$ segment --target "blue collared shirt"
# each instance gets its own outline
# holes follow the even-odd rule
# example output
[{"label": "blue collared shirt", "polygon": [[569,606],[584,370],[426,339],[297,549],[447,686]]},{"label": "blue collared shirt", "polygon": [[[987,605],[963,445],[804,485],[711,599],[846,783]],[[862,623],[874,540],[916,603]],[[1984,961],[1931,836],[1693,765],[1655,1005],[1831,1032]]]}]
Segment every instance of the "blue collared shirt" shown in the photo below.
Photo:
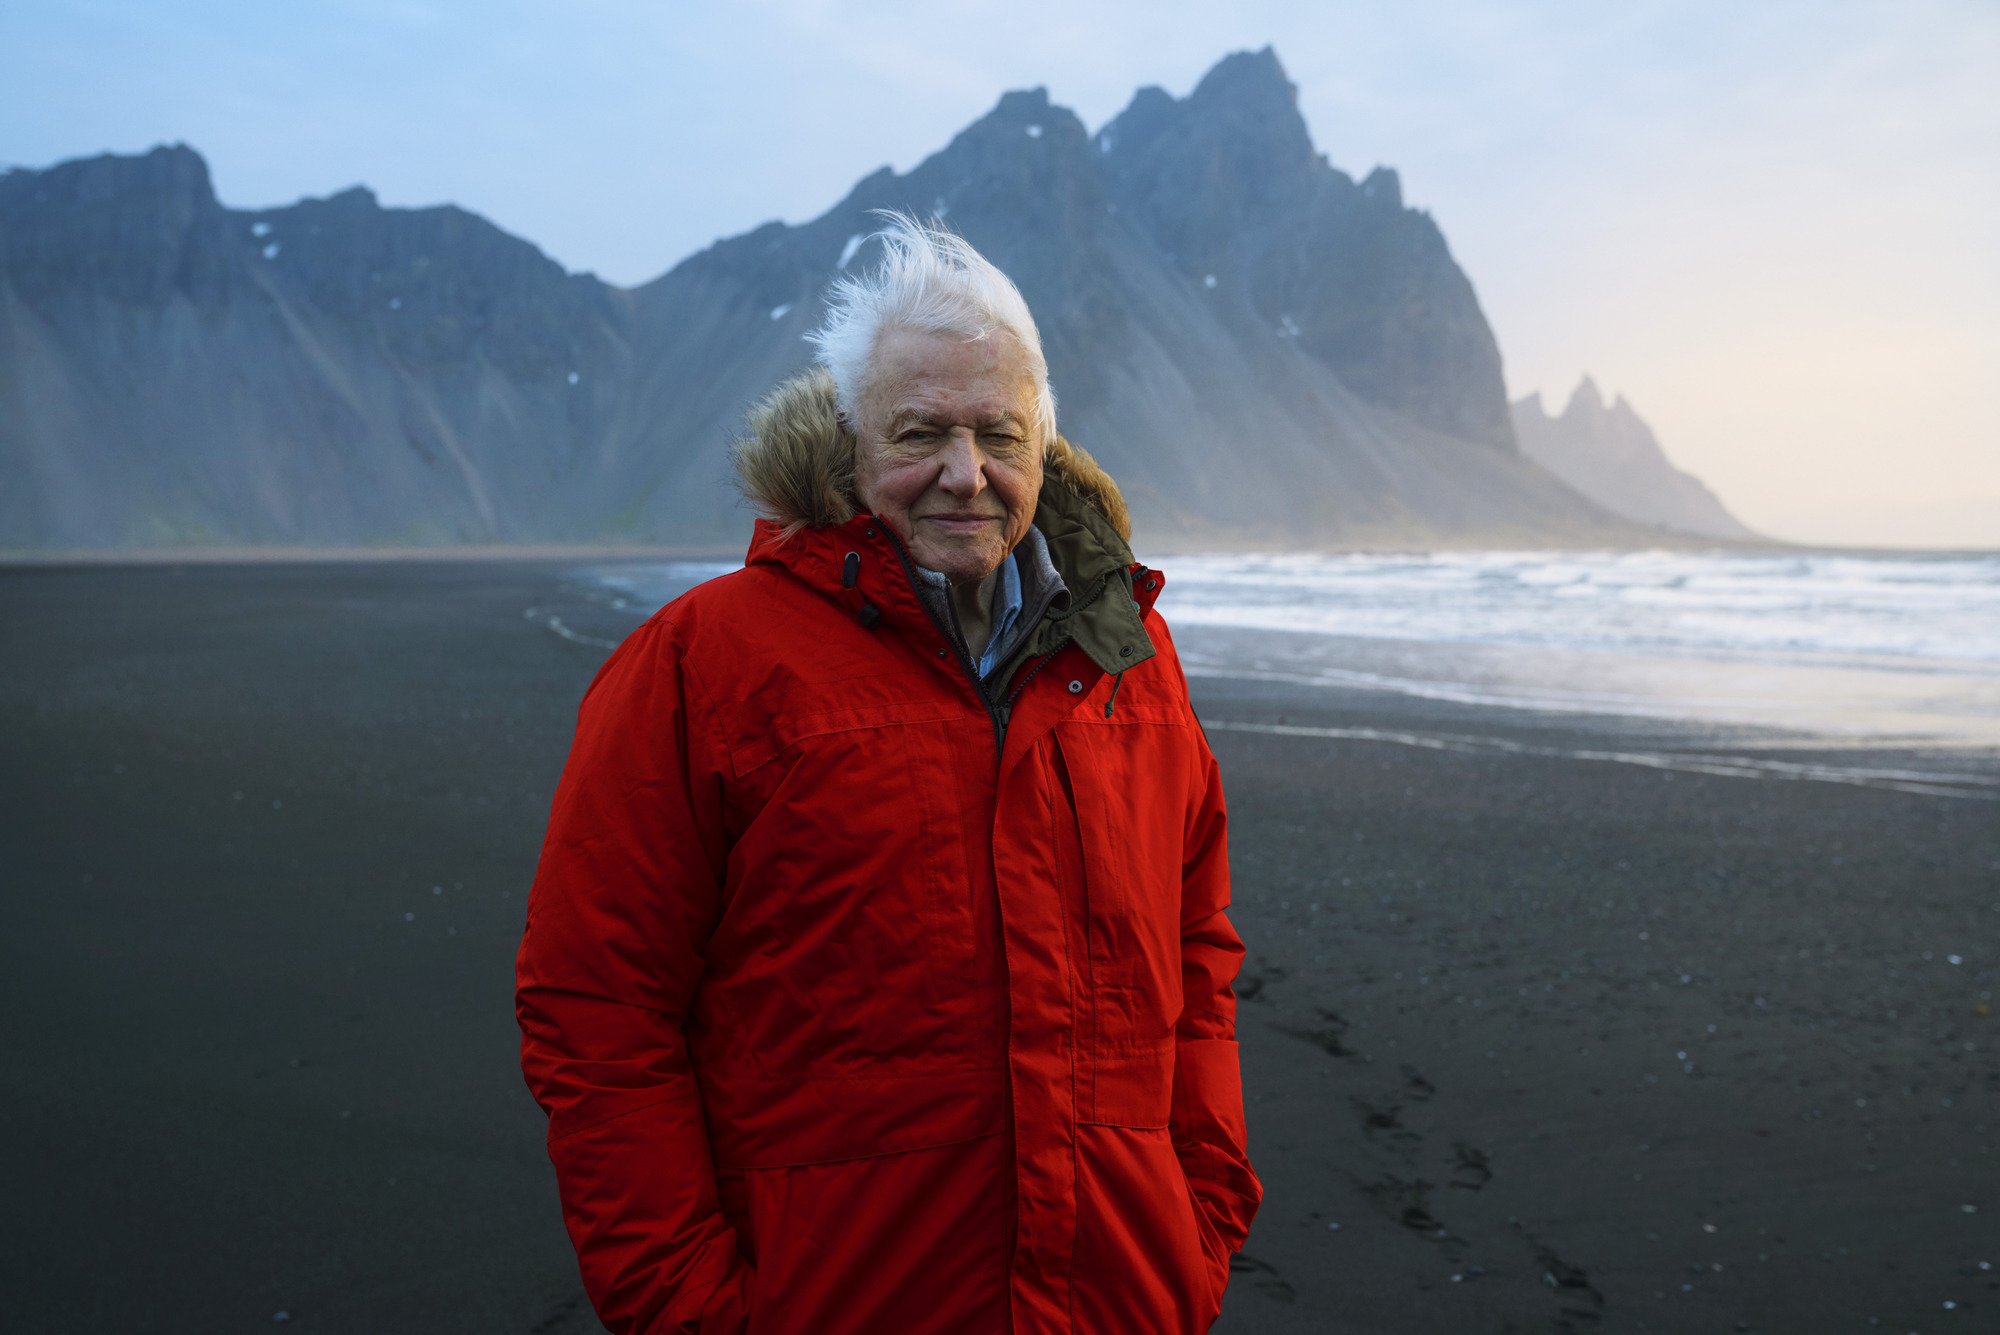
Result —
[{"label": "blue collared shirt", "polygon": [[1023,589],[1016,557],[1011,552],[1000,565],[991,610],[991,632],[984,651],[977,665],[978,674],[983,680],[999,665],[999,653],[1009,647],[1010,634],[1023,609]]}]

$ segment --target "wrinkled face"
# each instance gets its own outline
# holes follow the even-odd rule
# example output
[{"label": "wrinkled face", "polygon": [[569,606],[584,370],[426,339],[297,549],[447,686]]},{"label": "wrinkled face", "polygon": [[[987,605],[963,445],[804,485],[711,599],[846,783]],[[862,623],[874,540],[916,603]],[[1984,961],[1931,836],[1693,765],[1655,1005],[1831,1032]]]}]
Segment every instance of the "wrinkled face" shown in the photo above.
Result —
[{"label": "wrinkled face", "polygon": [[871,380],[858,405],[856,487],[863,506],[899,534],[915,563],[960,584],[985,579],[1021,539],[1032,521],[1042,479],[1042,452],[1035,424],[1036,387],[1027,357],[1013,337],[998,332],[976,342],[917,330],[885,330],[874,350]]}]

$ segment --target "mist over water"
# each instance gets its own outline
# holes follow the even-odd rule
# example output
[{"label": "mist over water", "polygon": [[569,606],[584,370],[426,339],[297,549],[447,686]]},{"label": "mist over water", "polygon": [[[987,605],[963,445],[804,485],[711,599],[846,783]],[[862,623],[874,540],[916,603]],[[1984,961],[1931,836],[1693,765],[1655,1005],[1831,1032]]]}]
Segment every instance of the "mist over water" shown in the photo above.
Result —
[{"label": "mist over water", "polygon": [[[1273,680],[1555,715],[1594,715],[1780,730],[1772,739],[1861,745],[2000,746],[2000,555],[1900,556],[1706,554],[1658,551],[1593,553],[1525,551],[1433,554],[1206,554],[1159,558],[1168,582],[1160,603],[1190,675]],[[648,613],[693,585],[735,566],[683,564],[595,569],[588,580],[631,611]]]}]

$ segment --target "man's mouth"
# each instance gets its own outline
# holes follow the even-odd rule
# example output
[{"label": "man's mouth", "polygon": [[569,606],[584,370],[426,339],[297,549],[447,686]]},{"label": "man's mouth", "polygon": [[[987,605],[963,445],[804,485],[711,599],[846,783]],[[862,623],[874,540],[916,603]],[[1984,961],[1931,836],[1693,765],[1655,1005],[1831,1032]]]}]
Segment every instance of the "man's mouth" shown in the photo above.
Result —
[{"label": "man's mouth", "polygon": [[987,526],[999,523],[1002,517],[968,512],[925,515],[921,517],[921,522],[929,523],[949,534],[968,534],[977,532]]}]

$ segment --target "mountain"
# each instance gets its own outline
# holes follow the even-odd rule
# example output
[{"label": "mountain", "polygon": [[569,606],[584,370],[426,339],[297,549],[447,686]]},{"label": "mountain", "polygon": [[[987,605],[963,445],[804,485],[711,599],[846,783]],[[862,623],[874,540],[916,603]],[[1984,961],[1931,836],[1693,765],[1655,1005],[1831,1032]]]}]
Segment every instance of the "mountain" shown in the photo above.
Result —
[{"label": "mountain", "polygon": [[50,548],[252,544],[349,545],[557,542],[738,543],[748,527],[725,457],[746,406],[806,360],[828,282],[876,256],[874,209],[938,213],[1017,280],[1042,326],[1064,433],[1099,456],[1126,489],[1143,543],[1161,546],[1624,544],[1657,539],[1566,488],[1517,452],[1492,331],[1432,219],[1403,205],[1395,173],[1379,168],[1359,184],[1315,152],[1278,58],[1269,50],[1226,57],[1185,100],[1149,87],[1096,135],[1041,90],[1015,92],[906,175],[880,169],[820,217],[796,227],[774,222],[712,246],[632,290],[566,272],[531,245],[458,208],[383,209],[365,188],[264,211],[223,208],[198,153],[181,145],[0,175],[0,546]]},{"label": "mountain", "polygon": [[1513,423],[1523,454],[1607,510],[1629,519],[1693,535],[1730,540],[1761,540],[1761,536],[1737,520],[1699,479],[1671,465],[1651,430],[1621,394],[1608,408],[1595,382],[1586,374],[1559,417],[1548,415],[1537,392],[1510,405]]},{"label": "mountain", "polygon": [[1505,449],[1514,443],[1505,405],[1499,350],[1468,282],[1429,216],[1403,207],[1398,175],[1380,166],[1358,185],[1316,153],[1296,106],[1296,93],[1269,50],[1226,58],[1184,102],[1148,87],[1096,137],[1112,204],[1171,256],[1181,274],[1245,299],[1260,323],[1335,372],[1350,390],[1433,430]]}]

